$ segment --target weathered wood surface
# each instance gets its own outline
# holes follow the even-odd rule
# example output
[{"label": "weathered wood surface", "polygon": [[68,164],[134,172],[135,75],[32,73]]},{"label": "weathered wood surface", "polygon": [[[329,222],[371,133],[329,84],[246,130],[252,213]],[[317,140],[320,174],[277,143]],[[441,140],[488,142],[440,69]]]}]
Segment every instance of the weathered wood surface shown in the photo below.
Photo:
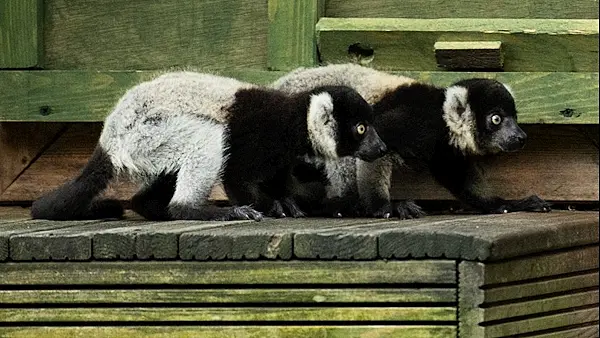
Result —
[{"label": "weathered wood surface", "polygon": [[43,19],[42,15],[43,0],[3,0],[0,4],[0,69],[5,68],[28,68],[40,66],[42,50],[42,33]]},{"label": "weathered wood surface", "polygon": [[[577,337],[576,332],[584,337],[598,333],[598,246],[589,246],[535,255],[495,263],[463,262],[459,264],[459,337],[496,337],[525,334],[537,337]],[[572,330],[579,325],[579,330]]]},{"label": "weathered wood surface", "polygon": [[598,72],[598,20],[530,19],[472,19],[466,20],[461,18],[427,19],[369,18],[320,18],[317,24],[317,38],[321,60],[326,63],[347,62],[351,59],[348,46],[358,43],[373,50],[374,57],[365,59],[363,63],[379,68],[391,70],[437,70],[437,65],[434,50],[434,44],[439,41],[501,41],[503,46],[505,71],[514,72]]},{"label": "weathered wood surface", "polygon": [[305,288],[301,289],[285,288],[241,289],[205,288],[199,289],[189,286],[184,289],[81,289],[29,290],[0,290],[0,304],[76,304],[84,303],[89,305],[98,304],[166,304],[180,303],[191,304],[231,304],[235,303],[288,304],[314,304],[367,303],[371,304],[384,303],[388,304],[395,303],[456,303],[456,289],[452,287],[428,288],[330,288]]},{"label": "weathered wood surface", "polygon": [[324,5],[325,1],[319,0],[305,0],[297,1],[275,0],[268,0],[268,7],[269,26],[268,31],[268,61],[267,65],[270,70],[290,70],[300,66],[315,66],[318,62],[315,28],[317,22],[324,12]]},{"label": "weathered wood surface", "polygon": [[308,337],[323,338],[362,338],[366,337],[389,338],[405,337],[418,338],[445,338],[456,337],[456,327],[451,325],[367,325],[363,324],[355,326],[316,325],[297,326],[293,325],[285,326],[199,326],[138,326],[120,327],[116,326],[86,327],[29,327],[25,326],[19,327],[0,327],[0,335],[4,337],[17,338],[33,337],[37,336],[53,338],[59,338],[76,336],[89,337],[151,337],[160,338],[177,336],[189,338],[194,337],[228,338],[232,337],[247,338],[263,338],[267,337],[288,338],[304,338]]},{"label": "weathered wood surface", "polygon": [[[598,153],[597,142],[589,137],[598,134],[598,126],[527,126],[523,128],[529,135],[528,143],[522,151],[498,156],[488,159],[483,165],[489,188],[506,199],[516,199],[535,194],[552,201],[598,201]],[[42,194],[75,177],[91,156],[101,130],[101,124],[72,124],[43,154],[13,181],[0,196],[0,201],[31,201],[36,199]],[[397,169],[393,178],[391,194],[394,199],[450,200],[455,199],[449,192],[435,182],[426,170],[402,167]],[[123,181],[111,186],[106,195],[128,201],[136,190],[135,186]],[[211,200],[227,200],[221,185],[214,187]]]},{"label": "weathered wood surface", "polygon": [[[143,80],[147,80],[160,73],[156,71],[140,72],[52,71],[2,71],[0,75],[0,99],[3,103],[0,107],[0,121],[14,121],[68,122],[81,121],[96,122],[103,121],[121,96],[127,89]],[[461,79],[472,77],[491,77],[507,83],[511,86],[516,96],[520,123],[558,123],[573,124],[598,123],[598,73],[576,73],[562,72],[540,73],[494,73],[424,72],[393,72],[438,85],[448,85]],[[284,72],[268,71],[235,70],[229,69],[218,73],[256,83],[267,84],[285,74]],[[436,63],[431,43],[430,50],[432,62]]]},{"label": "weathered wood surface", "polygon": [[128,70],[159,69],[176,66],[187,66],[210,67],[216,69],[229,69],[235,67],[264,68],[267,60],[267,40],[268,22],[266,1],[257,2],[252,0],[211,0],[203,1],[189,0],[148,2],[144,0],[115,0],[110,2],[110,6],[100,1],[53,0],[45,3],[46,24],[44,28],[45,50],[45,69],[51,69]]},{"label": "weathered wood surface", "polygon": [[[431,216],[414,220],[344,219],[267,219],[260,223],[249,221],[225,222],[197,222],[191,221],[149,222],[138,219],[104,222],[100,221],[82,222],[46,222],[48,229],[40,225],[40,231],[23,230],[19,233],[17,223],[11,221],[5,226],[0,226],[0,235],[9,245],[10,258],[17,261],[38,260],[174,259],[193,260],[250,260],[263,259],[274,260],[307,259],[374,260],[384,258],[441,258],[492,261],[571,247],[598,244],[598,213],[586,212],[555,211],[550,213],[518,213],[496,215]],[[513,267],[518,264],[505,265],[499,263],[489,267],[490,271],[506,271],[493,276],[507,278],[514,275]],[[597,251],[597,246],[584,250],[581,254],[589,258]],[[580,256],[564,257],[557,253],[555,260],[580,260]],[[572,264],[599,264],[590,259]],[[428,274],[427,267],[411,274]],[[41,224],[45,221],[26,221]],[[503,283],[507,281],[499,280],[492,283]]]},{"label": "weathered wood surface", "polygon": [[370,0],[367,6],[363,0],[327,0],[326,5],[326,16],[343,18],[348,17],[387,18],[395,17],[401,18],[504,18],[555,19],[559,18],[566,19],[598,19],[598,1],[592,0],[581,0],[569,2],[558,0],[505,0],[500,3],[493,4],[485,0],[475,0],[469,1],[468,5],[458,0],[451,1],[443,0],[405,0],[401,2],[394,0]]},{"label": "weathered wood surface", "polygon": [[321,285],[332,284],[354,285],[359,284],[456,284],[457,280],[455,262],[450,260],[421,260],[417,261],[336,262],[318,261],[209,262],[190,262],[184,261],[166,262],[71,262],[67,264],[58,262],[22,263],[0,263],[0,285],[8,286],[13,285],[109,285],[113,286],[120,285],[207,285],[258,285],[289,284],[300,285],[317,284]]}]

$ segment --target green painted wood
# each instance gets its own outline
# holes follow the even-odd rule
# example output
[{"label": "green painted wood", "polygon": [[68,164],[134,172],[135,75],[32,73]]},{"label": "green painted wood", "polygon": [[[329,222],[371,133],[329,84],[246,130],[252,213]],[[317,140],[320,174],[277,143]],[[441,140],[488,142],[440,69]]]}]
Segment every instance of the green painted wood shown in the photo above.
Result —
[{"label": "green painted wood", "polygon": [[541,255],[487,264],[483,285],[498,284],[548,277],[564,274],[580,272],[594,269],[598,270],[599,264],[598,255],[599,251],[598,244],[595,245],[572,249],[564,251],[551,252]]},{"label": "green painted wood", "polygon": [[[142,72],[134,71],[115,72],[109,71],[96,72],[90,71],[40,71],[30,72],[9,71],[0,73],[0,121],[39,121],[52,122],[61,121],[78,122],[103,121],[126,90],[143,81],[148,80],[158,75],[157,71]],[[283,74],[277,72],[255,71],[250,70],[242,71],[231,70],[226,72],[218,72],[218,74],[235,77],[247,81],[267,84]]]},{"label": "green painted wood", "polygon": [[42,48],[42,29],[43,21],[42,14],[43,0],[5,0],[0,3],[0,68],[28,68],[40,66],[41,62]]},{"label": "green painted wood", "polygon": [[573,276],[559,277],[551,279],[513,285],[503,286],[484,290],[484,297],[486,302],[497,302],[528,297],[537,297],[544,295],[559,293],[563,293],[575,289],[584,289],[594,287],[598,287],[599,283],[599,273],[596,271]]},{"label": "green painted wood", "polygon": [[485,333],[484,328],[480,324],[483,320],[483,309],[479,306],[485,302],[484,294],[481,288],[484,283],[485,269],[485,265],[479,262],[463,261],[458,264],[459,281],[458,286],[458,338],[484,337]]},{"label": "green painted wood", "polygon": [[456,308],[450,307],[348,307],[341,308],[311,307],[296,308],[288,307],[259,307],[227,308],[163,307],[103,308],[8,308],[0,309],[0,322],[54,322],[67,321],[72,322],[83,321],[106,322],[116,321],[137,322],[199,321],[209,322],[230,321],[331,321],[450,321],[456,320]]},{"label": "green painted wood", "polygon": [[527,336],[534,338],[597,338],[599,335],[599,329],[598,322],[592,322],[584,326],[562,330],[557,330],[553,332],[548,332]]},{"label": "green painted wood", "polygon": [[268,289],[196,289],[192,288],[180,289],[95,289],[41,290],[0,290],[0,304],[72,304],[79,303],[92,304],[96,303],[105,304],[148,303],[213,303],[218,304],[241,303],[263,303],[268,304],[301,303],[313,304],[348,303],[454,303],[456,299],[456,290],[452,288],[364,288],[357,289],[345,288],[318,288],[296,289],[284,288]]},{"label": "green painted wood", "polygon": [[291,325],[289,326],[139,326],[117,327],[112,326],[96,327],[10,327],[0,327],[0,333],[1,337],[19,338],[40,337],[55,338],[72,337],[76,336],[101,338],[108,337],[151,337],[155,338],[176,337],[196,337],[229,338],[233,337],[254,338],[276,337],[281,338],[363,338],[367,337],[388,338],[406,337],[417,338],[445,338],[456,337],[456,327],[448,325],[406,325],[402,326],[390,325],[322,326],[297,326]]},{"label": "green painted wood", "polygon": [[599,299],[598,294],[598,290],[589,291],[573,293],[551,297],[546,297],[537,299],[520,301],[516,299],[514,303],[488,304],[483,304],[484,308],[483,313],[483,321],[505,320],[509,318],[530,315],[567,309],[588,305],[598,305]]},{"label": "green painted wood", "polygon": [[170,284],[175,285],[198,284],[352,284],[402,284],[419,283],[452,284],[456,283],[455,261],[450,260],[418,260],[412,261],[332,262],[322,261],[301,261],[237,262],[183,262],[179,261],[161,262],[71,262],[67,264],[50,262],[21,264],[17,263],[0,263],[0,285],[120,285],[143,284]]},{"label": "green painted wood", "polygon": [[318,60],[317,53],[315,27],[318,20],[322,15],[325,1],[321,0],[303,0],[297,1],[275,0],[268,0],[268,7],[269,26],[268,33],[268,61],[267,65],[270,70],[290,70],[300,66],[312,66],[317,64]]},{"label": "green painted wood", "polygon": [[587,324],[594,322],[598,324],[599,314],[598,304],[591,307],[565,312],[557,313],[539,317],[531,318],[525,318],[520,320],[500,323],[496,324],[491,324],[485,327],[485,337],[500,337],[523,334],[533,332],[559,328],[572,325]]},{"label": "green painted wood", "polygon": [[592,0],[581,0],[569,2],[558,0],[504,0],[500,3],[491,5],[489,1],[483,0],[469,1],[468,6],[457,0],[452,1],[442,0],[404,0],[400,3],[396,0],[371,0],[367,6],[363,0],[327,0],[326,15],[330,17],[354,17],[387,18],[395,17],[402,18],[527,18],[540,18],[551,19],[555,18],[574,19],[598,19],[598,1]]},{"label": "green painted wood", "polygon": [[472,69],[488,69],[502,70],[504,61],[502,50],[502,43],[498,41],[440,41],[434,44],[435,55],[438,67],[449,70]]},{"label": "green painted wood", "polygon": [[55,0],[46,2],[45,13],[46,19],[45,32],[45,65],[47,69],[78,69],[143,70],[187,66],[193,66],[217,69],[229,69],[233,67],[250,67],[264,69],[267,61],[267,40],[268,22],[266,1],[257,2],[252,0],[211,0],[201,1],[191,0],[169,1],[115,0],[110,2],[110,6],[98,1],[83,1]]},{"label": "green painted wood", "polygon": [[370,49],[373,57],[362,59],[361,63],[383,69],[392,70],[437,70],[437,64],[434,51],[434,44],[439,41],[502,41],[505,71],[516,72],[548,71],[559,72],[598,72],[598,20],[523,19],[433,19],[355,18],[321,18],[317,24],[317,35],[321,61],[325,63],[348,62],[356,57],[353,53],[349,53],[349,46],[359,43],[363,48]]}]

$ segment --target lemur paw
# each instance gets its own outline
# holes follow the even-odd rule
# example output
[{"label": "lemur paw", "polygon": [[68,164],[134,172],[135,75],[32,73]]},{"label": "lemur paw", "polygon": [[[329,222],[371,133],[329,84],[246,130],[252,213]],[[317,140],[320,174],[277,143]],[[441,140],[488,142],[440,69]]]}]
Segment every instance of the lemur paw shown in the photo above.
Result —
[{"label": "lemur paw", "polygon": [[386,203],[385,205],[379,208],[379,209],[372,213],[372,217],[377,218],[382,218],[387,219],[391,217],[393,213],[392,207],[390,203]]},{"label": "lemur paw", "polygon": [[297,204],[294,199],[290,198],[286,198],[282,201],[285,207],[289,212],[291,217],[296,218],[301,218],[306,217],[306,213],[303,212]]},{"label": "lemur paw", "polygon": [[551,204],[537,196],[538,195],[533,195],[517,202],[520,210],[526,211],[539,212],[551,212]]},{"label": "lemur paw", "polygon": [[267,214],[271,217],[278,218],[285,218],[286,216],[282,203],[278,200],[274,200],[271,208]]},{"label": "lemur paw", "polygon": [[256,210],[249,206],[239,206],[233,208],[233,218],[239,220],[251,220],[260,221],[264,218],[263,217],[262,213]]},{"label": "lemur paw", "polygon": [[425,216],[426,214],[422,209],[422,208],[412,201],[406,200],[408,201],[401,201],[396,204],[395,211],[398,218],[402,220],[406,219],[410,219],[419,218]]}]

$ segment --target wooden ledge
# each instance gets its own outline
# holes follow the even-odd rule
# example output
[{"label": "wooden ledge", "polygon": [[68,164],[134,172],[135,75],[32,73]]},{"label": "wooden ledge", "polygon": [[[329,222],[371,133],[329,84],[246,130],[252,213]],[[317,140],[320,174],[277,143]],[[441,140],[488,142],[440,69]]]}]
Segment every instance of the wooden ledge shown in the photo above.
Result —
[{"label": "wooden ledge", "polygon": [[27,219],[27,209],[0,208],[0,261],[48,261],[129,260],[273,260],[310,259],[333,260],[359,260],[423,258],[438,258],[472,260],[485,262],[598,243],[598,212],[555,211],[546,214],[534,213],[517,213],[502,215],[475,215],[431,216],[415,220],[341,219],[268,219],[261,222],[242,221],[230,222],[202,222],[192,221],[148,222],[131,215],[120,221],[95,221],[57,222]]}]

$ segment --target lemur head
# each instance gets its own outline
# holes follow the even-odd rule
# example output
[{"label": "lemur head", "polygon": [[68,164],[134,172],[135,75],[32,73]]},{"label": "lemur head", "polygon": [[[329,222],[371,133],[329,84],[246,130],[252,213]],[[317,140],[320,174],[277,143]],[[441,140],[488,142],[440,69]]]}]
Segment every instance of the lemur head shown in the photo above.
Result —
[{"label": "lemur head", "polygon": [[352,88],[343,86],[322,86],[311,91],[310,101],[307,116],[308,134],[314,150],[319,155],[330,158],[337,158],[347,156],[354,156],[366,161],[372,161],[384,155],[387,148],[372,125],[373,117],[372,107]]},{"label": "lemur head", "polygon": [[513,94],[509,87],[495,80],[474,78],[460,81],[447,88],[443,109],[443,117],[450,131],[449,140],[450,144],[457,148],[465,154],[491,154],[503,151],[508,152],[517,151],[523,147],[527,138],[526,133],[517,125],[517,113]]}]

